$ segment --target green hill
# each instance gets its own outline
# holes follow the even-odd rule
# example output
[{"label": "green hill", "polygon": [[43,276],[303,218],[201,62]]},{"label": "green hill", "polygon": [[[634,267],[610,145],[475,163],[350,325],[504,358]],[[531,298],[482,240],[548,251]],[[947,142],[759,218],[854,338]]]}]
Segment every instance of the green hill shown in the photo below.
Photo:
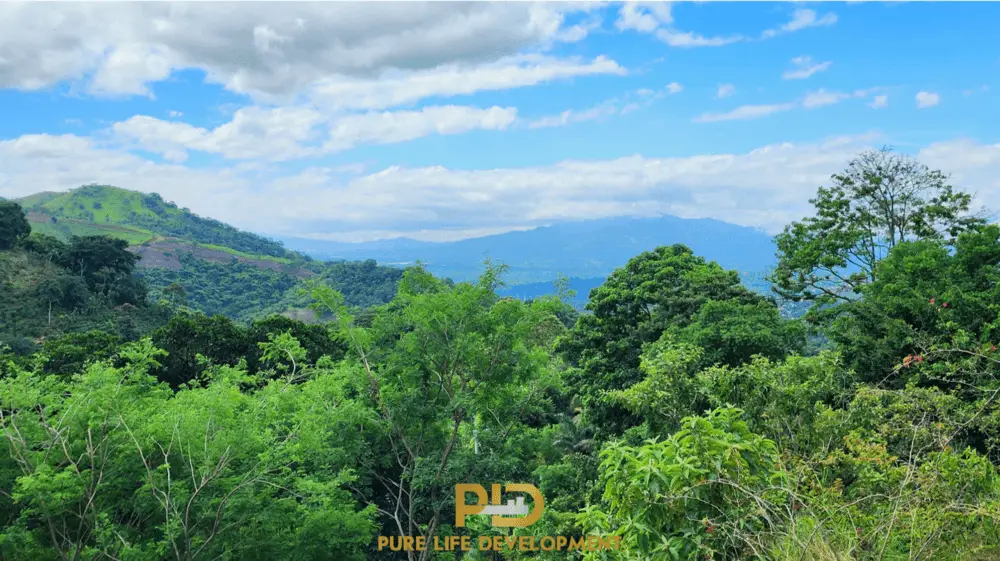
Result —
[{"label": "green hill", "polygon": [[34,233],[48,235],[67,242],[74,236],[107,236],[127,241],[130,251],[140,256],[137,273],[146,280],[152,302],[164,298],[166,287],[177,284],[183,288],[187,307],[210,314],[222,314],[235,319],[248,320],[270,313],[301,315],[301,302],[297,294],[303,280],[319,276],[340,290],[349,304],[359,307],[381,304],[392,298],[402,271],[394,267],[381,267],[370,261],[324,263],[285,248],[281,243],[193,213],[153,193],[147,194],[107,185],[86,185],[63,193],[42,192],[15,200],[22,206]]},{"label": "green hill", "polygon": [[124,239],[135,245],[163,238],[177,238],[252,255],[286,258],[291,254],[280,243],[255,234],[245,232],[213,219],[201,217],[171,202],[165,201],[156,193],[146,194],[111,186],[99,185],[88,185],[62,193],[43,192],[17,200],[23,207],[35,231],[64,239],[72,235],[94,235],[100,233]]}]

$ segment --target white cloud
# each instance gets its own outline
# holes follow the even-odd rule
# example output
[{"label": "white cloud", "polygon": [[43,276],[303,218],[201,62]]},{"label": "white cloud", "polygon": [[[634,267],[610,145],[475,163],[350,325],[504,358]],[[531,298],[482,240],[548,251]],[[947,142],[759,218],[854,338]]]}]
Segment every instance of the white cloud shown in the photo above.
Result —
[{"label": "white cloud", "polygon": [[735,86],[731,84],[721,84],[718,88],[716,97],[720,99],[728,97],[735,93]]},{"label": "white cloud", "polygon": [[927,108],[935,106],[939,104],[940,100],[939,94],[925,91],[919,91],[915,97],[918,108]]},{"label": "white cloud", "polygon": [[136,147],[159,154],[174,161],[184,161],[187,150],[219,154],[231,159],[255,159],[282,160],[306,156],[313,150],[303,145],[319,136],[316,128],[325,120],[320,113],[312,109],[291,107],[270,109],[247,107],[238,110],[230,121],[211,130],[176,121],[167,121],[148,116],[136,116],[112,125],[111,130],[115,138],[132,143]]},{"label": "white cloud", "polygon": [[808,109],[830,105],[849,99],[866,97],[872,93],[873,89],[856,90],[852,92],[829,91],[822,89],[807,93],[801,103],[802,107]]},{"label": "white cloud", "polygon": [[660,40],[673,47],[698,47],[721,46],[745,40],[742,36],[713,37],[707,37],[691,32],[686,32],[675,29],[670,4],[665,2],[625,2],[619,10],[619,17],[615,24],[619,30],[634,30],[641,33],[652,34]]},{"label": "white cloud", "polygon": [[888,95],[878,95],[874,97],[872,102],[869,106],[876,109],[887,107],[888,103]]},{"label": "white cloud", "polygon": [[984,84],[978,88],[970,89],[963,91],[963,95],[968,96],[981,92],[981,93],[985,93],[989,91],[989,86]]},{"label": "white cloud", "polygon": [[253,107],[238,109],[230,122],[210,130],[175,121],[166,121],[147,116],[136,116],[111,126],[114,137],[132,146],[160,154],[173,161],[184,161],[189,150],[218,154],[231,159],[286,160],[345,150],[363,144],[383,144],[401,142],[433,134],[456,134],[475,129],[501,130],[514,123],[517,109],[496,107],[486,109],[458,106],[430,106],[415,111],[373,112],[329,118],[314,109],[303,107],[288,107],[268,109]]},{"label": "white cloud", "polygon": [[949,174],[951,183],[957,187],[975,193],[974,207],[984,207],[991,212],[1000,211],[1000,144],[982,144],[970,139],[958,139],[949,141],[937,142],[921,149],[917,155],[918,159],[933,169],[939,169]]},{"label": "white cloud", "polygon": [[430,97],[447,97],[470,94],[480,91],[509,89],[574,77],[603,74],[624,75],[626,70],[609,58],[602,56],[588,62],[533,55],[512,57],[492,63],[478,66],[446,65],[426,70],[405,72],[393,71],[372,79],[334,78],[319,81],[311,93],[314,103],[331,110],[348,109],[380,109],[408,104]]},{"label": "white cloud", "polygon": [[141,95],[153,97],[146,84],[166,79],[173,69],[169,50],[161,46],[138,43],[117,45],[106,57],[98,67],[89,85],[89,92],[99,95]]},{"label": "white cloud", "polygon": [[0,3],[0,88],[39,89],[67,80],[77,81],[89,77],[86,86],[92,93],[149,95],[149,84],[167,77],[172,71],[188,68],[204,70],[208,80],[233,91],[271,99],[285,98],[301,92],[318,80],[340,75],[361,79],[376,77],[389,70],[420,71],[451,64],[487,63],[531,49],[545,48],[555,42],[580,40],[594,25],[565,25],[567,12],[592,10],[586,4],[471,3],[467,4],[403,2],[388,7],[378,3],[250,3],[237,10],[221,3],[165,3],[97,4]]},{"label": "white cloud", "polygon": [[858,90],[851,92],[845,92],[829,91],[822,89],[807,93],[802,99],[796,102],[772,104],[744,105],[727,112],[713,112],[705,113],[695,118],[693,122],[712,122],[755,119],[776,113],[792,110],[798,108],[811,109],[835,104],[848,99],[866,97],[876,90],[874,89]]},{"label": "white cloud", "polygon": [[322,148],[327,152],[345,150],[361,144],[383,144],[401,142],[433,134],[448,135],[457,134],[476,129],[491,130],[504,130],[516,120],[517,109],[493,106],[487,109],[461,106],[432,106],[413,111],[397,111],[375,112],[347,116],[337,120],[333,124],[329,139]]},{"label": "white cloud", "polygon": [[771,38],[784,33],[788,33],[812,27],[827,26],[835,24],[838,20],[837,15],[831,12],[825,14],[821,17],[817,17],[815,10],[800,8],[794,11],[792,20],[778,28],[765,30],[762,34],[762,38]]},{"label": "white cloud", "polygon": [[792,59],[791,62],[794,68],[787,71],[782,74],[782,78],[786,80],[799,79],[806,79],[816,73],[824,71],[832,65],[831,61],[821,62],[814,62],[812,58],[808,56],[800,56]]},{"label": "white cloud", "polygon": [[635,2],[625,2],[619,12],[619,18],[614,25],[620,30],[627,30],[632,29],[644,33],[652,33],[662,25],[668,25],[673,23],[671,4],[666,2],[649,2],[645,3]]},{"label": "white cloud", "polygon": [[[619,16],[615,24],[619,30],[634,30],[641,33],[651,34],[670,46],[682,48],[705,47],[718,47],[745,41],[750,39],[745,35],[706,36],[690,31],[682,31],[675,26],[670,3],[662,2],[625,2],[619,10]],[[838,21],[835,13],[827,13],[820,17],[812,9],[795,9],[791,21],[775,29],[768,29],[761,33],[761,38],[765,39],[811,27],[832,25]]]},{"label": "white cloud", "polygon": [[683,32],[670,29],[660,29],[655,32],[656,37],[671,46],[678,47],[703,47],[722,46],[731,44],[745,40],[742,36],[737,35],[731,36],[725,36],[707,37],[691,32]]},{"label": "white cloud", "polygon": [[[504,231],[564,220],[665,213],[688,217],[707,217],[774,230],[809,213],[808,199],[859,150],[881,144],[876,136],[864,135],[804,144],[787,143],[765,146],[750,152],[666,158],[636,156],[607,160],[575,160],[546,166],[499,169],[463,170],[440,167],[391,167],[359,176],[359,170],[315,167],[289,174],[257,174],[253,169],[195,169],[175,164],[158,164],[77,136],[29,135],[0,143],[0,196],[15,197],[43,190],[63,190],[90,182],[103,183],[159,194],[195,211],[255,231],[290,234],[323,232],[333,236],[378,237],[386,233],[424,232],[423,236],[439,239]],[[985,145],[966,140],[936,143],[920,151],[918,157],[932,167],[951,173],[956,187],[981,193],[977,204],[1000,207],[1000,145]]]},{"label": "white cloud", "polygon": [[528,121],[527,126],[532,129],[564,126],[576,123],[603,119],[618,115],[624,115],[648,107],[656,101],[670,95],[676,94],[683,90],[683,86],[675,81],[660,90],[641,88],[632,93],[609,99],[589,108],[582,110],[569,109],[558,114],[541,117]]},{"label": "white cloud", "polygon": [[694,119],[694,122],[714,122],[734,120],[744,120],[757,118],[780,112],[791,110],[797,107],[797,103],[785,103],[781,104],[770,104],[748,105],[740,106],[733,110],[726,112],[713,112],[705,113]]},{"label": "white cloud", "polygon": [[528,127],[534,129],[564,126],[576,123],[601,119],[616,115],[622,114],[629,105],[621,106],[617,100],[610,100],[583,110],[566,110],[556,115],[546,116],[532,120],[528,123]]}]

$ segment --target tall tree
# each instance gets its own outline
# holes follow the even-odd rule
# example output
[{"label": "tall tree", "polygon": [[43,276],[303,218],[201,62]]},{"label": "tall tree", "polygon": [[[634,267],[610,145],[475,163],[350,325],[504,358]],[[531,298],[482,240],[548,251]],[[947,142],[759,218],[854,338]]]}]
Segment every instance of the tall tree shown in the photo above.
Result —
[{"label": "tall tree", "polygon": [[[945,340],[960,331],[971,342],[990,345],[1000,342],[996,335],[1000,311],[1000,226],[988,225],[978,230],[961,235],[950,248],[938,241],[924,240],[899,244],[877,268],[877,278],[862,288],[863,299],[842,306],[827,332],[843,353],[848,363],[863,380],[875,382],[885,379],[906,355],[918,355],[922,342]],[[912,369],[905,369],[886,379],[904,386]]]},{"label": "tall tree", "polygon": [[714,262],[707,262],[683,245],[661,246],[636,257],[610,275],[603,285],[591,291],[587,309],[593,313],[582,316],[572,330],[561,341],[558,348],[575,369],[570,380],[573,391],[580,395],[588,418],[604,436],[620,432],[638,423],[638,419],[620,407],[607,401],[605,391],[629,388],[644,378],[640,368],[640,357],[644,345],[657,341],[666,330],[688,326],[706,302],[733,300],[734,305],[755,305],[766,302],[766,298],[749,290],[742,285],[736,272],[725,270]]},{"label": "tall tree", "polygon": [[0,200],[0,250],[6,250],[11,248],[20,240],[27,237],[31,233],[31,228],[20,205],[11,201],[4,200]]},{"label": "tall tree", "polygon": [[[544,404],[543,395],[555,380],[549,371],[547,349],[531,343],[540,327],[559,322],[549,311],[511,299],[500,299],[494,294],[500,269],[489,268],[476,285],[463,283],[451,288],[418,268],[406,271],[397,298],[376,317],[370,329],[356,327],[343,304],[343,297],[325,285],[317,285],[312,292],[318,307],[335,314],[340,338],[349,342],[356,370],[367,386],[367,397],[379,418],[380,434],[375,455],[384,463],[376,468],[374,492],[366,501],[377,505],[388,534],[426,537],[429,544],[438,533],[451,533],[455,484],[476,481],[516,481],[525,475],[523,458],[517,453],[515,437],[524,430],[525,421]],[[434,552],[430,549],[406,553],[410,561],[426,561]]]},{"label": "tall tree", "polygon": [[778,294],[794,300],[810,300],[826,304],[857,299],[861,285],[873,281],[876,265],[900,242],[917,239],[935,239],[951,243],[960,233],[985,224],[984,217],[968,213],[972,198],[970,194],[954,190],[942,172],[933,170],[909,157],[884,148],[864,152],[851,161],[843,172],[831,176],[831,187],[820,187],[817,196],[810,201],[816,209],[816,215],[788,225],[776,238],[779,263],[771,279]]},{"label": "tall tree", "polygon": [[108,276],[127,275],[132,273],[139,256],[127,251],[128,244],[125,240],[102,236],[74,236],[71,240],[69,247],[62,255],[62,264],[70,270],[86,279],[92,289],[102,280]]}]

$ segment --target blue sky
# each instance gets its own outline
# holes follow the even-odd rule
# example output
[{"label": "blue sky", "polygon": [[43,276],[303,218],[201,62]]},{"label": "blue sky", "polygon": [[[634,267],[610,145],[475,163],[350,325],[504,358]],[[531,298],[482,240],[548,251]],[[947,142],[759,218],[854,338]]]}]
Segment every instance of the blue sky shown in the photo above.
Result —
[{"label": "blue sky", "polygon": [[955,185],[977,193],[979,204],[1000,208],[1000,41],[995,37],[1000,5],[992,3],[484,3],[324,3],[245,3],[237,10],[218,3],[0,4],[0,196],[15,197],[42,190],[66,190],[92,181],[160,194],[196,212],[265,233],[360,240],[402,235],[424,239],[455,239],[563,221],[664,214],[714,218],[774,231],[809,212],[807,201],[827,177],[863,149],[888,144],[952,175]]}]

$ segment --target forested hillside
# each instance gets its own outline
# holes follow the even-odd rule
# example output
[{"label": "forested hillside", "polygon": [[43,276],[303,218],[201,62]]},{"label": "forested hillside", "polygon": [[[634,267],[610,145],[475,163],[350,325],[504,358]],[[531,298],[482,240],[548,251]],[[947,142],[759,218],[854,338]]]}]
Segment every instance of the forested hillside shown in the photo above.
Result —
[{"label": "forested hillside", "polygon": [[[169,322],[138,336],[97,329],[52,341],[33,354],[5,351],[0,361],[0,435],[0,558],[21,560],[110,559],[159,560],[547,560],[988,561],[1000,556],[1000,227],[970,212],[971,197],[948,186],[944,176],[888,151],[862,153],[814,198],[815,214],[790,224],[777,238],[778,262],[770,280],[782,296],[809,308],[801,320],[783,317],[774,299],[744,286],[739,275],[677,243],[637,254],[593,290],[583,315],[556,296],[525,301],[497,295],[506,268],[488,265],[476,282],[450,283],[417,266],[406,269],[390,302],[361,310],[346,305],[331,268],[312,277],[298,297],[326,321],[312,325],[278,316],[245,324],[186,311],[172,300]],[[51,254],[49,238],[31,237],[10,204],[0,221],[0,249],[18,259],[46,259],[110,305],[127,298],[142,306],[120,244],[80,237]],[[456,483],[535,484],[545,501],[540,519],[527,527],[501,527],[485,514],[456,519]],[[472,551],[394,551],[378,545],[380,537],[471,537]],[[510,545],[546,536],[622,538],[618,549],[521,549]],[[95,248],[119,275],[81,265]],[[9,276],[3,290],[28,290]],[[480,541],[502,545],[495,551],[477,551]]]},{"label": "forested hillside", "polygon": [[104,229],[110,235],[120,235],[134,244],[151,241],[159,236],[194,240],[200,243],[226,247],[243,253],[285,258],[289,253],[281,244],[252,233],[244,232],[216,220],[201,217],[164,200],[156,193],[145,194],[110,186],[88,185],[63,193],[40,193],[18,201],[36,224],[35,231],[61,237],[60,234],[73,234],[84,228],[90,233]]},{"label": "forested hillside", "polygon": [[378,266],[371,260],[351,262],[321,262],[284,248],[280,243],[195,214],[163,199],[155,193],[146,194],[105,185],[88,185],[62,193],[39,193],[19,200],[33,232],[67,242],[74,237],[106,236],[127,241],[129,251],[138,255],[137,276],[143,279],[153,302],[165,300],[211,315],[222,314],[234,319],[248,320],[274,313],[285,313],[308,317],[298,293],[303,281],[314,277],[326,280],[343,293],[350,305],[364,307],[385,303],[391,299],[402,273],[400,268]]}]

